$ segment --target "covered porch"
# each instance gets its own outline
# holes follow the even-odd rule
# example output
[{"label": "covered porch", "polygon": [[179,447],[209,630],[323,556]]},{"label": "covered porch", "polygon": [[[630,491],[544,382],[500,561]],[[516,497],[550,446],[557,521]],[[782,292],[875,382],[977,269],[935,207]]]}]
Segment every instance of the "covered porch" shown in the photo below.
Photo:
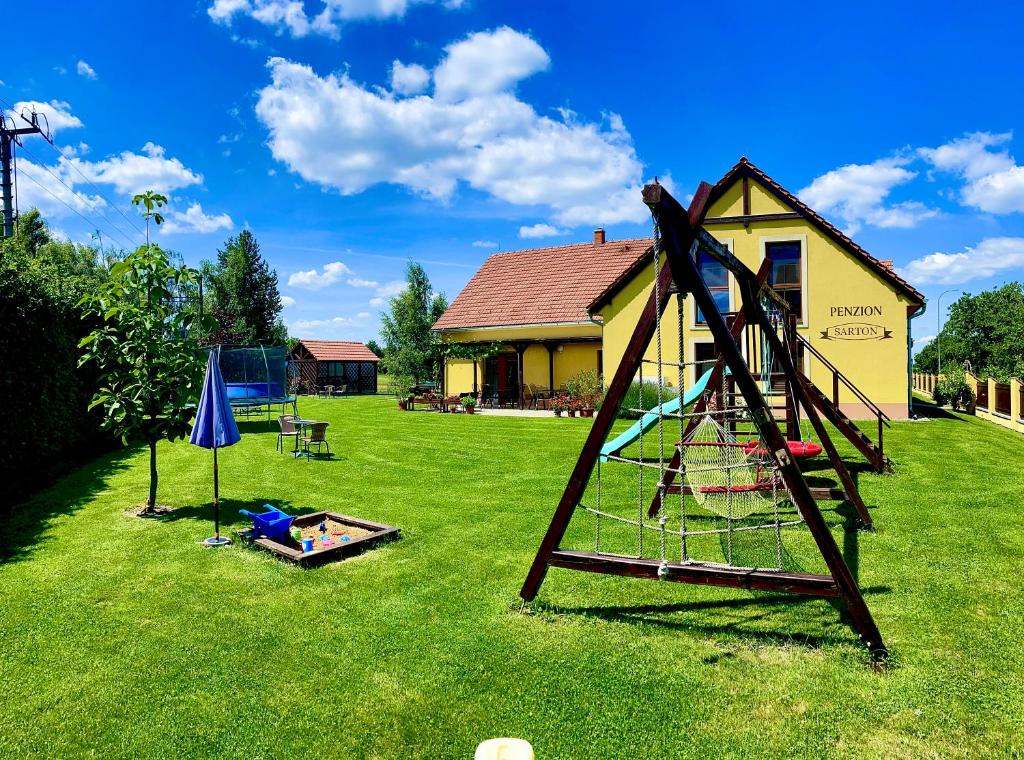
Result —
[{"label": "covered porch", "polygon": [[465,341],[453,336],[447,340],[470,350],[474,345],[483,349],[500,343],[501,349],[490,355],[474,359],[446,359],[442,371],[443,392],[447,396],[474,395],[482,408],[546,409],[551,398],[565,389],[566,382],[575,375],[586,370],[602,371],[602,340],[600,335],[557,335],[496,341]]}]

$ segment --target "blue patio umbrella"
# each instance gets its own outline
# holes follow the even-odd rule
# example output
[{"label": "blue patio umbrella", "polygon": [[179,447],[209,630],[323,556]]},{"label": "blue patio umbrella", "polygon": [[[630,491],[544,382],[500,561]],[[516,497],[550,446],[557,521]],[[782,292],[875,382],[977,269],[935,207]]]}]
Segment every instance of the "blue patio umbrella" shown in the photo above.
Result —
[{"label": "blue patio umbrella", "polygon": [[193,429],[190,436],[190,443],[213,450],[214,474],[214,500],[215,536],[202,542],[207,546],[222,546],[230,543],[229,539],[221,537],[219,533],[219,494],[217,449],[239,443],[240,437],[218,362],[219,351],[210,350],[204,382]]}]

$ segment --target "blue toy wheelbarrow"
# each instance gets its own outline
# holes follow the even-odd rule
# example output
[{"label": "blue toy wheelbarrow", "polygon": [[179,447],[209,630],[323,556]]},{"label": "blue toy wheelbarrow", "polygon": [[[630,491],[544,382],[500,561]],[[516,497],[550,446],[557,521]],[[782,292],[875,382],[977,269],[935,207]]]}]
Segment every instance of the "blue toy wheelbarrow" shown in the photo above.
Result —
[{"label": "blue toy wheelbarrow", "polygon": [[289,539],[289,530],[295,518],[268,504],[264,504],[264,512],[254,513],[244,509],[239,510],[240,514],[253,519],[253,539],[262,536],[281,543],[286,543]]}]

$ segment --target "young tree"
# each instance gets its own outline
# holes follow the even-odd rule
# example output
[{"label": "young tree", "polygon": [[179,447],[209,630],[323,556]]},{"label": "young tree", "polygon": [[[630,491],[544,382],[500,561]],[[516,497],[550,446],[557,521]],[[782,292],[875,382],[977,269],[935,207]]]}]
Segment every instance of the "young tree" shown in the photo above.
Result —
[{"label": "young tree", "polygon": [[[192,329],[204,327],[194,309],[181,308],[176,296],[198,286],[197,270],[172,264],[170,255],[161,248],[148,243],[111,267],[110,278],[93,293],[82,299],[82,306],[102,323],[78,344],[84,351],[79,364],[94,363],[101,382],[89,408],[103,407],[104,427],[125,440],[144,439],[150,450],[150,485],[144,513],[154,512],[158,482],[156,445],[163,438],[173,441],[189,434],[193,404],[201,387],[203,364]],[[150,218],[160,222],[152,204],[139,199],[146,206],[147,228]]]},{"label": "young tree", "polygon": [[448,302],[443,294],[435,294],[422,265],[409,261],[406,271],[407,289],[390,300],[390,312],[382,314],[383,363],[387,372],[392,375],[407,375],[413,377],[417,383],[428,379],[435,380],[439,377],[442,354],[442,346],[439,336],[430,330],[447,308]]},{"label": "young tree", "polygon": [[239,235],[229,237],[223,248],[218,250],[217,264],[204,267],[210,287],[211,310],[220,325],[219,331],[207,337],[206,343],[281,344],[287,339],[287,331],[279,316],[282,308],[277,275],[261,256],[259,244],[249,230],[243,230]]},{"label": "young tree", "polygon": [[382,347],[378,344],[376,340],[370,339],[366,344],[367,348],[372,352],[379,358],[383,357],[384,351]]}]

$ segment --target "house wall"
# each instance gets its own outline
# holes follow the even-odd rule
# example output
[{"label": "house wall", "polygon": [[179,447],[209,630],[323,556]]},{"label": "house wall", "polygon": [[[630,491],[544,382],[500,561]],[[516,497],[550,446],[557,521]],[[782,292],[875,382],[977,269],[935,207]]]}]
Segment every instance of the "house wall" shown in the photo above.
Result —
[{"label": "house wall", "polygon": [[[764,256],[764,243],[776,240],[801,240],[804,254],[804,320],[797,330],[871,399],[893,418],[908,417],[909,380],[908,371],[908,308],[911,304],[862,261],[835,243],[803,219],[749,224],[711,225],[707,228],[747,266],[756,272]],[[648,266],[600,312],[604,320],[604,347],[606,378],[617,364],[652,288],[652,267]],[[684,303],[684,345],[688,360],[692,360],[695,343],[712,339],[708,328],[696,325],[692,298]],[[753,215],[791,211],[751,179],[750,183],[750,211]],[[678,354],[676,305],[673,297],[663,319],[663,358],[673,362]],[[708,217],[742,215],[741,183],[737,182],[709,211]],[[813,383],[831,396],[832,373],[813,359],[805,369]],[[866,410],[844,386],[840,388],[840,405],[853,418],[865,418]],[[740,306],[739,293],[730,276],[730,292],[733,308]],[[689,367],[686,383],[694,382],[694,368]],[[674,369],[666,369],[666,374],[674,380]],[[646,355],[653,359],[653,342]],[[647,375],[654,367],[643,368]]]}]

